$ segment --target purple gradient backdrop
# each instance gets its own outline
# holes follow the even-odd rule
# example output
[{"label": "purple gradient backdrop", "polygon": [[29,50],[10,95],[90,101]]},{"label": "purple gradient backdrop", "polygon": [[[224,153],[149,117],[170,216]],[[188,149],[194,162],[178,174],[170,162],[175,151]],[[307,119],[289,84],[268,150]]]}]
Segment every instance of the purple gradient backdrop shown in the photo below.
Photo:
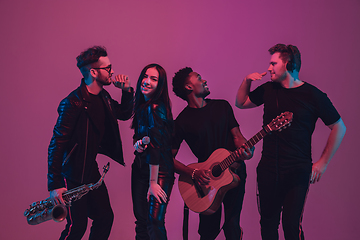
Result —
[{"label": "purple gradient backdrop", "polygon": [[[0,239],[57,239],[65,224],[51,221],[35,226],[28,226],[22,213],[31,202],[47,198],[47,149],[57,116],[56,109],[61,99],[79,85],[81,76],[76,66],[75,58],[82,50],[93,45],[106,45],[116,74],[128,74],[134,87],[141,69],[148,63],[157,62],[165,68],[170,80],[176,71],[185,66],[190,66],[207,80],[211,91],[210,98],[222,98],[230,101],[245,138],[251,138],[261,127],[262,108],[247,110],[235,109],[234,105],[236,90],[246,74],[256,71],[266,71],[269,59],[267,49],[278,42],[297,45],[302,53],[303,64],[300,78],[316,86],[328,94],[347,126],[347,133],[342,144],[321,181],[311,186],[304,214],[303,226],[307,239],[357,239],[355,232],[359,214],[358,171],[360,164],[356,157],[359,111],[359,101],[355,98],[359,91],[358,70],[360,50],[359,12],[360,4],[359,0],[248,1],[208,0],[156,1],[66,0],[60,1],[15,0],[0,2],[1,55],[0,66],[2,78],[1,111],[1,167],[0,171],[1,197]],[[130,166],[133,160],[132,131],[129,121],[120,123],[127,167],[123,167],[112,161],[110,170],[105,179],[108,187],[115,218],[114,224],[110,239],[134,239],[134,222],[130,192]],[[260,240],[259,215],[257,211],[255,171],[261,152],[261,142],[252,160],[247,162],[248,175],[241,222],[247,240]],[[166,226],[170,240],[181,240],[182,209],[183,203],[176,186],[173,191],[166,216]],[[313,159],[318,160],[330,130],[320,121],[313,137]],[[177,158],[187,164],[197,161],[184,143]],[[190,239],[197,239],[198,214],[190,213]],[[174,117],[183,109],[185,103],[171,92]],[[117,100],[121,94],[112,85],[106,88]],[[98,157],[100,167],[108,161],[105,156]],[[225,239],[222,233],[217,239]]]}]

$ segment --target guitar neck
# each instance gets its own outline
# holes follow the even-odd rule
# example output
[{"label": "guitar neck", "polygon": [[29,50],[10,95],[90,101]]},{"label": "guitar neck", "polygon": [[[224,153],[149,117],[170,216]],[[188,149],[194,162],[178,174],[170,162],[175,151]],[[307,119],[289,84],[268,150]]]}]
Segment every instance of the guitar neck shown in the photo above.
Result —
[{"label": "guitar neck", "polygon": [[[250,139],[244,144],[247,147],[251,148],[267,135],[270,131],[271,132],[270,128],[267,124],[266,126],[264,126],[262,130],[261,130],[257,133]],[[240,159],[240,149],[238,149],[233,152],[218,165],[220,166],[222,171],[223,171],[229,167],[232,163]]]}]

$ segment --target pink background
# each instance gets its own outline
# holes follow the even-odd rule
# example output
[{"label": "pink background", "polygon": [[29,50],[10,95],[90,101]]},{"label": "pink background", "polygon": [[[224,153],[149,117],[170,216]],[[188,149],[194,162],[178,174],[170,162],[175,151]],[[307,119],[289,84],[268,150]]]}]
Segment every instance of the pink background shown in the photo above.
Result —
[{"label": "pink background", "polygon": [[[0,171],[1,197],[0,239],[57,239],[66,224],[51,221],[35,226],[28,226],[22,212],[34,201],[47,198],[47,149],[57,116],[56,109],[61,99],[79,85],[81,76],[74,58],[83,50],[93,45],[106,45],[116,74],[128,74],[134,87],[141,69],[148,63],[157,62],[166,69],[170,81],[176,71],[185,66],[190,66],[207,80],[211,91],[210,97],[226,99],[231,103],[244,136],[250,138],[261,129],[262,108],[247,110],[236,109],[234,105],[237,88],[246,75],[255,71],[261,72],[266,71],[270,57],[266,49],[279,42],[298,46],[302,54],[303,63],[299,78],[316,86],[326,92],[341,115],[348,129],[343,142],[320,182],[311,186],[304,214],[303,226],[307,239],[355,239],[359,213],[358,172],[360,165],[357,152],[359,108],[359,95],[360,17],[360,2],[356,0],[308,0],[298,1],[286,0],[264,1],[212,0],[152,1],[140,0],[122,1],[68,0],[58,1],[36,0],[0,1],[1,56],[0,60],[2,93],[0,102],[1,120],[0,128],[1,152],[1,167]],[[123,167],[111,161],[111,167],[105,179],[108,187],[115,218],[110,239],[134,239],[134,222],[130,191],[130,168],[133,158],[130,122],[119,122],[127,166]],[[257,145],[254,157],[247,162],[248,176],[241,220],[245,239],[260,240],[259,216],[256,203],[256,178],[255,169],[261,154],[261,143]],[[178,191],[176,181],[166,217],[169,240],[181,240],[182,210],[183,203]],[[320,121],[313,136],[313,157],[315,162],[319,158],[329,133],[328,128]],[[183,143],[177,158],[187,164],[197,161]],[[197,239],[198,214],[190,213],[190,239]],[[170,92],[175,117],[183,108],[186,103]],[[120,91],[109,85],[107,89],[116,100],[121,96]],[[109,159],[103,156],[98,157],[99,166],[103,166]],[[225,239],[222,232],[218,239]],[[282,229],[280,235],[283,240]]]}]

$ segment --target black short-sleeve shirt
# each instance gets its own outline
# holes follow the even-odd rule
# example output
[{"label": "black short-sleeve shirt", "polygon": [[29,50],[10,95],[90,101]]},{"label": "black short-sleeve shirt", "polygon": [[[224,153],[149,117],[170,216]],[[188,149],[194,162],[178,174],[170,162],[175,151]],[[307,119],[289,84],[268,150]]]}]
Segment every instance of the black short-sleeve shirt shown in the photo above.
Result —
[{"label": "black short-sleeve shirt", "polygon": [[285,169],[302,165],[311,166],[311,139],[315,126],[316,122],[319,118],[323,121],[325,125],[330,125],[338,121],[341,117],[325,93],[312,85],[305,82],[304,84],[298,87],[288,89],[282,87],[279,83],[273,82],[267,82],[258,87],[249,94],[250,101],[259,106],[264,104],[263,124],[265,125],[271,122],[277,116],[286,111],[293,112],[293,119],[291,126],[280,132],[274,132],[264,138],[261,164],[274,166],[275,162],[279,167]]},{"label": "black short-sleeve shirt", "polygon": [[175,121],[175,132],[173,140],[173,149],[178,149],[184,139],[194,154],[198,158],[198,162],[202,162],[206,161],[213,151],[219,148],[224,148],[230,151],[236,150],[231,132],[231,129],[239,126],[234,116],[232,108],[228,102],[224,100],[214,100],[206,99],[207,103],[203,108],[192,108],[188,106],[184,108],[182,112],[178,116]]}]

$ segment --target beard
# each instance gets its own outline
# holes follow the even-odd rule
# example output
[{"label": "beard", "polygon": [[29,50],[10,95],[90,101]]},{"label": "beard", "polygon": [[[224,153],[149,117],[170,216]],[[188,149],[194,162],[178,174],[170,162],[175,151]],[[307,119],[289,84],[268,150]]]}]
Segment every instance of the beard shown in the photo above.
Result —
[{"label": "beard", "polygon": [[105,85],[111,85],[111,81],[112,80],[108,81],[102,84]]},{"label": "beard", "polygon": [[106,86],[111,84],[112,83],[111,78],[111,76],[107,77],[109,78],[99,78],[95,80],[102,85]]},{"label": "beard", "polygon": [[205,91],[199,94],[198,96],[202,98],[203,98],[207,97],[210,93],[210,91],[209,90],[205,90]]}]

